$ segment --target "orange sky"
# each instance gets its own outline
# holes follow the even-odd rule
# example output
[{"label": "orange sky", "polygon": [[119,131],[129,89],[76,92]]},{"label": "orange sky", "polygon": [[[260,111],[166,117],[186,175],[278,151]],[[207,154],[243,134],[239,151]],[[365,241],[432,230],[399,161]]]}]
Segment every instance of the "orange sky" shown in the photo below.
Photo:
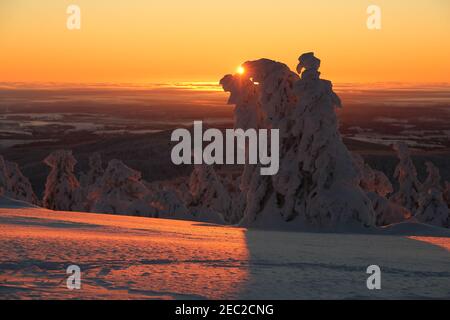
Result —
[{"label": "orange sky", "polygon": [[[233,72],[239,64],[247,60],[265,57],[285,62],[294,68],[301,52],[313,51],[323,60],[322,73],[325,78],[338,82],[450,82],[450,0],[341,0],[317,0],[313,1],[293,0],[125,0],[106,1],[86,0],[57,1],[51,0],[1,0],[0,5],[0,81],[49,82],[140,82],[193,81],[218,81],[223,74]],[[367,6],[375,3],[382,8],[382,30],[372,32],[366,28]],[[66,28],[66,7],[72,3],[81,6],[81,31],[71,31]]]}]

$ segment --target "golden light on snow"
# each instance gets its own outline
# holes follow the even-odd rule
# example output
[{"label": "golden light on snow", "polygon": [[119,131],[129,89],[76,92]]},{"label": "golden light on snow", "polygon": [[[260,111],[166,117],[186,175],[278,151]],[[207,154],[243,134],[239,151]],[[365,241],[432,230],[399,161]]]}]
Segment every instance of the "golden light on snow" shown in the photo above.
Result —
[{"label": "golden light on snow", "polygon": [[241,75],[245,73],[245,71],[244,67],[240,66],[236,69],[236,72]]},{"label": "golden light on snow", "polygon": [[407,238],[414,240],[424,242],[441,248],[446,250],[450,252],[450,238],[443,237],[421,236],[410,236]]},{"label": "golden light on snow", "polygon": [[[200,225],[196,222],[109,215],[98,215],[74,212],[56,212],[44,209],[29,210],[25,209],[8,209],[0,208],[0,217],[13,216],[22,221],[40,220],[40,225],[23,223],[22,225],[0,223],[2,242],[0,249],[0,264],[10,259],[22,261],[22,254],[26,254],[31,260],[44,265],[53,259],[62,265],[57,271],[43,267],[39,276],[42,281],[36,281],[36,277],[23,266],[22,272],[10,271],[0,272],[0,283],[22,283],[24,287],[33,288],[30,292],[42,292],[40,298],[127,299],[173,299],[181,297],[185,298],[222,299],[237,297],[248,281],[249,271],[245,264],[250,259],[246,241],[245,229],[237,228],[219,228],[215,226]],[[75,261],[84,266],[82,278],[82,290],[68,291],[65,284],[61,285],[61,279],[66,279],[65,264],[70,261]],[[45,293],[41,284],[45,282]],[[66,225],[74,226],[67,229]]]}]

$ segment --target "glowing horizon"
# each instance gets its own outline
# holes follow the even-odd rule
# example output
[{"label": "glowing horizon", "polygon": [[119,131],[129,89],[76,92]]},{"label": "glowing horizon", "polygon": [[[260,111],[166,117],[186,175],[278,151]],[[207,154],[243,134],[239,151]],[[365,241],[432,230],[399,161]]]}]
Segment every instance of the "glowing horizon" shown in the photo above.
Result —
[{"label": "glowing horizon", "polygon": [[[176,0],[166,1],[120,0],[110,3],[82,0],[53,2],[55,1],[7,0],[0,5],[0,82],[106,83],[217,82],[224,74],[233,73],[244,61],[262,58],[270,58],[287,64],[293,71],[300,53],[312,51],[322,60],[321,75],[335,83],[450,83],[450,44],[446,39],[450,39],[450,2],[442,0],[376,1],[382,10],[382,30],[376,31],[366,29],[367,8],[372,2],[363,0],[350,0],[343,3],[327,0],[319,0],[314,2],[287,0],[277,2],[250,0],[244,2],[232,0],[225,4],[203,0]],[[81,30],[70,31],[66,27],[66,7],[73,3],[81,7]]]}]

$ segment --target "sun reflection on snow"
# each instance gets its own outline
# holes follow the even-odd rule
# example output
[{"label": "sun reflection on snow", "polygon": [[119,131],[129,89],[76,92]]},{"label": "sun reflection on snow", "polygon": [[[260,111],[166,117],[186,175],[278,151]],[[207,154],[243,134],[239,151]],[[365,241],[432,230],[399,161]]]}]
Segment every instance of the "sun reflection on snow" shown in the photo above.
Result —
[{"label": "sun reflection on snow", "polygon": [[444,249],[450,252],[450,238],[441,237],[437,237],[417,236],[409,236],[408,239],[410,239],[427,243]]}]

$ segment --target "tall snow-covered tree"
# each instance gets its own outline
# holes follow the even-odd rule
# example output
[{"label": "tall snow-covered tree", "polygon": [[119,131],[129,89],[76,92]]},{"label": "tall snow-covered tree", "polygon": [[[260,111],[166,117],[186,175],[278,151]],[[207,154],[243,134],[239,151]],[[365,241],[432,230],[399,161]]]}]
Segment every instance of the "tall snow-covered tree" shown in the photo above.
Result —
[{"label": "tall snow-covered tree", "polygon": [[33,204],[38,204],[37,198],[33,190],[30,182],[22,173],[19,167],[16,163],[5,161],[1,155],[0,158],[0,195],[4,195],[13,199],[20,200]]},{"label": "tall snow-covered tree", "polygon": [[[266,59],[247,62],[242,66],[245,70],[244,75],[227,75],[221,81],[224,90],[231,93],[229,103],[236,104],[235,115],[237,123],[257,123],[260,129],[280,129],[280,171],[274,177],[260,176],[258,166],[246,166],[241,181],[241,188],[246,194],[247,205],[242,223],[246,225],[261,224],[273,224],[277,220],[285,221],[300,220],[305,224],[321,227],[330,227],[356,225],[370,226],[374,224],[374,215],[370,201],[359,186],[359,178],[350,155],[339,134],[335,108],[340,106],[340,100],[333,91],[331,82],[320,79],[318,69],[321,63],[311,52],[300,56],[298,70],[301,75],[301,79],[284,64]],[[251,121],[239,121],[241,110],[258,110]]]},{"label": "tall snow-covered tree", "polygon": [[302,200],[305,204],[305,214],[306,220],[314,225],[331,227],[357,224],[367,226],[374,226],[374,213],[370,202],[363,191],[359,186],[359,176],[348,150],[343,142],[338,129],[338,123],[335,108],[341,106],[341,101],[333,91],[331,81],[321,80],[319,71],[320,61],[311,52],[300,56],[297,70],[301,75],[301,79],[295,83],[295,92],[298,100],[293,117],[300,120],[294,124],[294,131],[300,135],[298,158],[301,170],[305,172],[304,183],[308,193]]},{"label": "tall snow-covered tree", "polygon": [[394,145],[394,150],[397,150],[397,155],[400,161],[395,170],[394,176],[398,181],[399,185],[399,189],[391,198],[391,200],[410,211],[413,216],[415,214],[419,206],[419,196],[422,188],[417,176],[417,171],[413,162],[410,156],[410,153],[408,147],[405,143],[399,142]]},{"label": "tall snow-covered tree", "polygon": [[[294,73],[284,64],[266,59],[262,59],[255,61],[250,61],[243,64],[245,75],[227,75],[220,81],[225,91],[230,92],[229,104],[235,104],[235,128],[244,129],[280,129],[280,154],[287,154],[290,146],[288,142],[291,140],[289,128],[285,126],[288,117],[294,107],[296,99],[293,89],[294,83],[298,80],[298,76]],[[272,178],[268,176],[261,176],[259,165],[245,164],[240,181],[240,188],[245,198],[246,206],[242,223],[244,225],[258,224],[271,223],[272,219],[289,220],[294,218],[289,216],[292,212],[293,201],[277,205],[277,201]],[[280,160],[280,171],[277,175],[289,180],[296,180],[297,176],[296,172],[290,172],[291,166],[286,166],[283,160],[288,162],[289,154],[284,158]],[[283,188],[284,194],[294,193],[296,186],[289,190],[289,182],[285,181],[279,186]],[[294,200],[288,196],[286,200]],[[279,206],[285,207],[280,210]],[[266,215],[268,211],[272,212]]]},{"label": "tall snow-covered tree", "polygon": [[80,190],[80,185],[74,173],[74,168],[76,164],[76,161],[72,154],[72,151],[64,150],[59,150],[50,154],[44,161],[51,169],[51,171],[46,182],[43,204],[46,208],[63,211],[77,210],[82,208]]}]

